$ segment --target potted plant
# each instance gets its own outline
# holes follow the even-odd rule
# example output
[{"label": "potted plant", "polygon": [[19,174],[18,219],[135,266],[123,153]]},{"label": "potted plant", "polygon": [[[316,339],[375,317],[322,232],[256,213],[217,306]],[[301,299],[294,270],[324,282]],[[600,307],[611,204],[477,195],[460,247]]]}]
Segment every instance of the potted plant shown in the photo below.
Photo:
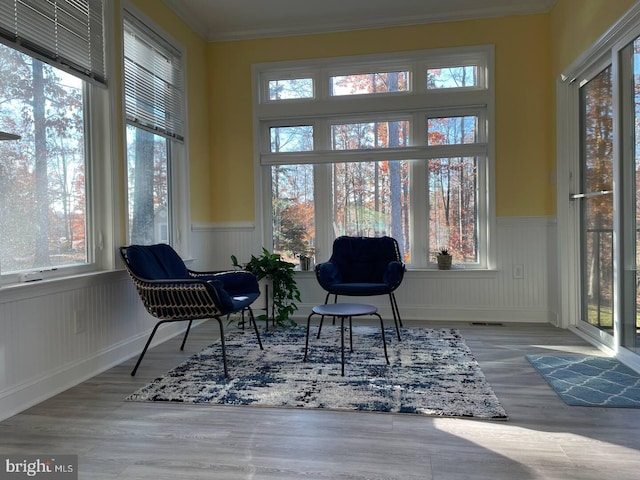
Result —
[{"label": "potted plant", "polygon": [[443,270],[450,270],[452,265],[452,256],[447,248],[442,248],[437,251],[436,257],[438,265],[438,269]]},{"label": "potted plant", "polygon": [[[262,254],[257,257],[252,255],[250,261],[245,264],[240,265],[235,255],[230,256],[234,266],[242,268],[253,273],[259,281],[266,278],[270,281],[272,294],[271,316],[277,325],[296,325],[296,322],[290,317],[298,308],[296,301],[300,301],[300,292],[297,286],[295,278],[295,264],[284,261],[278,253],[270,253],[267,249],[263,248]],[[268,314],[260,317],[266,320],[268,319]]]},{"label": "potted plant", "polygon": [[302,249],[298,254],[300,266],[300,271],[307,271],[311,269],[312,265],[312,261],[315,251],[313,247],[309,245],[305,245]]}]

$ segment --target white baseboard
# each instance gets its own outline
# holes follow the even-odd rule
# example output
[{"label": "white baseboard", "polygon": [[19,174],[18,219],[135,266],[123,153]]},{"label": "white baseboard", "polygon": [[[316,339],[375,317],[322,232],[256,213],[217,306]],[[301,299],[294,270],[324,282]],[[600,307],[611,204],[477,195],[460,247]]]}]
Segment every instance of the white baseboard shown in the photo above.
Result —
[{"label": "white baseboard", "polygon": [[[135,356],[139,355],[142,350],[150,332],[148,331],[112,346],[80,361],[65,365],[22,384],[14,385],[10,388],[0,392],[0,421],[4,420],[89,379]],[[159,328],[150,348],[166,341],[184,332],[187,325],[183,322],[166,325]]]}]

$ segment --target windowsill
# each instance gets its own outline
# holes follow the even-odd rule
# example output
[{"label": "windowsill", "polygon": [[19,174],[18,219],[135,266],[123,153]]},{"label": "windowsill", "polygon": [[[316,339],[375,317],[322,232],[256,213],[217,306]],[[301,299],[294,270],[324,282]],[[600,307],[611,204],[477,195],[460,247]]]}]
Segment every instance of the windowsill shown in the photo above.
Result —
[{"label": "windowsill", "polygon": [[436,268],[423,268],[407,269],[405,276],[416,278],[431,278],[440,277],[449,278],[453,277],[457,279],[464,278],[495,278],[499,275],[500,271],[495,269],[473,269],[457,268],[454,266],[449,270],[440,270]]},{"label": "windowsill", "polygon": [[104,283],[106,281],[112,281],[118,279],[127,273],[123,270],[118,270],[108,271],[104,270],[92,272],[27,282],[16,283],[0,286],[0,304],[23,300],[74,290]]},{"label": "windowsill", "polygon": [[[455,266],[448,270],[440,270],[436,268],[407,268],[405,275],[405,277],[420,279],[418,278],[454,278],[459,279],[464,278],[475,279],[482,278],[493,279],[497,278],[500,273],[500,270],[494,269],[474,269],[456,268]],[[314,270],[302,271],[296,269],[296,275],[311,276],[311,275],[315,276]]]}]

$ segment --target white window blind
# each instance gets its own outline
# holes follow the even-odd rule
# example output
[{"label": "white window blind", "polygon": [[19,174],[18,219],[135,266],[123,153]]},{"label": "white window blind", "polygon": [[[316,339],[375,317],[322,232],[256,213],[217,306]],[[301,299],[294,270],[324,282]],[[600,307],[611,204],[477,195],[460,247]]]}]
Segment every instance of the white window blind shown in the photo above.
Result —
[{"label": "white window blind", "polygon": [[184,141],[183,101],[182,97],[183,79],[182,55],[177,49],[129,14],[126,14],[123,24],[124,36],[125,101],[126,117],[128,122],[162,136],[180,141]]},{"label": "white window blind", "polygon": [[8,44],[28,54],[35,54],[48,62],[66,69],[95,82],[106,85],[106,72],[104,47],[103,0],[0,0],[0,37]]}]

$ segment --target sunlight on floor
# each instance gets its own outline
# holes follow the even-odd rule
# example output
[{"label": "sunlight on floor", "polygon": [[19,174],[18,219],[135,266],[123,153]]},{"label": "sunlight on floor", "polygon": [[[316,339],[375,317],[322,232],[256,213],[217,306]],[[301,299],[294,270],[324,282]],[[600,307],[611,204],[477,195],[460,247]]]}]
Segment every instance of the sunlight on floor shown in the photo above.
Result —
[{"label": "sunlight on floor", "polygon": [[596,356],[611,357],[608,355],[604,352],[598,351],[594,352],[593,347],[589,346],[584,346],[552,345],[530,345],[533,347],[558,353],[575,354],[587,354],[590,356]]},{"label": "sunlight on floor", "polygon": [[617,455],[627,455],[631,458],[637,457],[637,450],[613,443],[570,432],[559,432],[527,428],[508,422],[492,422],[444,419],[434,419],[434,425],[437,429],[476,445],[512,461],[528,465],[539,463],[543,465],[555,463],[554,458],[560,463],[566,462],[566,458],[584,457],[585,462],[606,461],[607,454],[615,451]]}]

